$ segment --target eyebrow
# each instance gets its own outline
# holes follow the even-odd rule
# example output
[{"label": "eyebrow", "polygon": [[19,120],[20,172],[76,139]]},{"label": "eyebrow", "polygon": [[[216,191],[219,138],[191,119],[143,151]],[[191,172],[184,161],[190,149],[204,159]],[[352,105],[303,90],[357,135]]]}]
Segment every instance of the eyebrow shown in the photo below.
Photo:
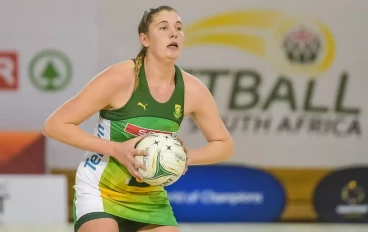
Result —
[{"label": "eyebrow", "polygon": [[[167,23],[169,22],[165,20],[163,21],[162,21],[156,24],[158,25],[162,23]],[[182,22],[178,20],[176,23],[183,24]]]}]

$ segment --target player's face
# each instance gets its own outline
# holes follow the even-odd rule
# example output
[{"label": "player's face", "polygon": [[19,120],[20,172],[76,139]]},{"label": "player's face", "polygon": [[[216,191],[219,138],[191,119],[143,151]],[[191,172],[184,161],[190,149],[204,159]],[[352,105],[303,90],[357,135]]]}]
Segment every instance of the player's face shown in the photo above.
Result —
[{"label": "player's face", "polygon": [[161,11],[154,16],[149,28],[148,39],[149,47],[150,51],[156,56],[167,59],[174,60],[178,57],[182,49],[184,40],[184,34],[182,30],[183,27],[180,16],[174,11]]}]

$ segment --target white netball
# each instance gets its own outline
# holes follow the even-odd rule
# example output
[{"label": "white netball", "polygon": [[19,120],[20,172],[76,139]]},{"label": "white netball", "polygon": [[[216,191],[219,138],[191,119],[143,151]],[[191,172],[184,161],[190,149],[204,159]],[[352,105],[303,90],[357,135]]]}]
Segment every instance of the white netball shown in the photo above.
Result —
[{"label": "white netball", "polygon": [[140,150],[144,150],[148,152],[148,156],[136,156],[136,160],[141,163],[145,166],[146,170],[144,170],[139,168],[138,171],[144,178],[144,182],[150,185],[155,186],[168,186],[176,182],[182,175],[185,169],[186,163],[186,155],[183,147],[180,142],[176,139],[166,134],[157,133],[149,135],[143,139],[137,144],[136,149]]}]

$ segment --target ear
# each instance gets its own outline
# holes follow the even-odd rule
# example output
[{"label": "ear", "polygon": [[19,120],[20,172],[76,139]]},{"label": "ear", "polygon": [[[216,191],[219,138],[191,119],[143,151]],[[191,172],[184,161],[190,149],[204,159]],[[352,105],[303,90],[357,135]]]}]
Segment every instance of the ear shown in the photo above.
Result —
[{"label": "ear", "polygon": [[142,32],[139,36],[140,40],[140,42],[142,45],[143,46],[147,48],[149,47],[149,40],[147,35],[143,33]]}]

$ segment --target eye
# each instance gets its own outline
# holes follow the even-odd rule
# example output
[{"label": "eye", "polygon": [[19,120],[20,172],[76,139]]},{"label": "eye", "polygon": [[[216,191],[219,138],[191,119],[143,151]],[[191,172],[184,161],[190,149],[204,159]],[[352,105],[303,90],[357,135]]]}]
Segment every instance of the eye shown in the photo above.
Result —
[{"label": "eye", "polygon": [[181,31],[183,29],[180,27],[178,27],[177,30]]},{"label": "eye", "polygon": [[160,28],[162,30],[166,30],[168,28],[165,26]]}]

